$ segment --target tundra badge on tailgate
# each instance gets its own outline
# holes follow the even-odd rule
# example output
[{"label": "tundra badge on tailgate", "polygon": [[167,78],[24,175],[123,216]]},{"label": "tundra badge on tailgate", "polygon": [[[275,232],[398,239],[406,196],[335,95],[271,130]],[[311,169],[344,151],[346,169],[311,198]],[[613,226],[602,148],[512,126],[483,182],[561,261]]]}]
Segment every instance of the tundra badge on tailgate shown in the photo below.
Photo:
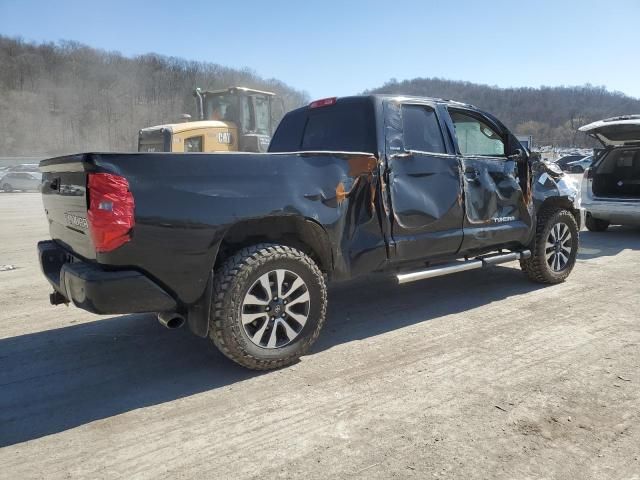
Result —
[{"label": "tundra badge on tailgate", "polygon": [[84,217],[69,213],[64,213],[64,214],[67,224],[74,226],[79,227],[83,229],[88,229],[88,223],[86,218]]}]

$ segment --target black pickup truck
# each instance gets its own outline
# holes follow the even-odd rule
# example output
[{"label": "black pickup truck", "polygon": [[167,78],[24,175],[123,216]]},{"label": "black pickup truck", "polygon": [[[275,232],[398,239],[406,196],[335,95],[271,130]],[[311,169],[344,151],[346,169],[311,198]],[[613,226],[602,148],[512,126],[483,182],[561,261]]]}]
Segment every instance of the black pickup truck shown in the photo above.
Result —
[{"label": "black pickup truck", "polygon": [[186,154],[156,153],[88,153],[43,160],[39,166],[43,173],[42,194],[52,240],[38,243],[41,268],[52,286],[51,304],[71,303],[98,314],[156,312],[161,323],[170,328],[186,323],[197,336],[208,336],[223,353],[236,362],[253,369],[270,369],[290,364],[306,352],[318,336],[325,319],[327,300],[326,282],[377,272],[390,272],[402,283],[517,260],[530,279],[551,284],[565,280],[574,266],[578,246],[579,210],[560,170],[534,160],[498,119],[469,105],[440,99],[388,96],[359,96],[323,99],[288,113],[280,124],[266,154],[238,153]]}]

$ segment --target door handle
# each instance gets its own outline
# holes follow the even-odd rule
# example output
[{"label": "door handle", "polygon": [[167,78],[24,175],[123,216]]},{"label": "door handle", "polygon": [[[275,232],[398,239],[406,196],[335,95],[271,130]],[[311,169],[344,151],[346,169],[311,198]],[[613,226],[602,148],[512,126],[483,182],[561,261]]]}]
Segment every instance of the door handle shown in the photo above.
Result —
[{"label": "door handle", "polygon": [[467,167],[464,172],[465,176],[468,180],[474,180],[478,179],[479,175],[479,171],[476,169],[471,167]]}]

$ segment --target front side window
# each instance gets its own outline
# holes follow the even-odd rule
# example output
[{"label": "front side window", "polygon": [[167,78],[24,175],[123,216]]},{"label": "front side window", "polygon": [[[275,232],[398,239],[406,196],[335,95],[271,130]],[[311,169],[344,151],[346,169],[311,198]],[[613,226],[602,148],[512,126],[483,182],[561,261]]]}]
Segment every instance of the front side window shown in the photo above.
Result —
[{"label": "front side window", "polygon": [[473,116],[460,112],[452,111],[450,114],[454,125],[460,153],[464,155],[493,156],[505,156],[505,146],[503,140],[497,132],[485,122]]},{"label": "front side window", "polygon": [[439,153],[446,153],[444,142],[442,134],[435,111],[429,107],[418,105],[402,105],[402,117],[404,144],[405,150],[412,150],[424,152]]},{"label": "front side window", "polygon": [[203,152],[203,147],[202,143],[203,137],[201,136],[195,136],[197,137],[192,137],[185,139],[184,144],[184,152]]}]

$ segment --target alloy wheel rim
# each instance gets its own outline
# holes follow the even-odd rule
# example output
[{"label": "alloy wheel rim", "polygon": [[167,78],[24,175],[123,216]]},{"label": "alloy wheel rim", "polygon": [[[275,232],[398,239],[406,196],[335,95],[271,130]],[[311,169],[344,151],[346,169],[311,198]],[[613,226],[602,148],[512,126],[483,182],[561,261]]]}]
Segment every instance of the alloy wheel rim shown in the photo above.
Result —
[{"label": "alloy wheel rim", "polygon": [[245,333],[252,343],[262,348],[273,349],[284,347],[297,338],[300,334],[308,320],[311,302],[308,287],[299,275],[289,270],[283,269],[276,269],[263,274],[255,281],[245,294],[241,308],[241,321]]},{"label": "alloy wheel rim", "polygon": [[560,272],[567,268],[573,246],[573,238],[570,228],[564,223],[559,222],[552,226],[546,241],[545,252],[547,263],[554,272]]}]

